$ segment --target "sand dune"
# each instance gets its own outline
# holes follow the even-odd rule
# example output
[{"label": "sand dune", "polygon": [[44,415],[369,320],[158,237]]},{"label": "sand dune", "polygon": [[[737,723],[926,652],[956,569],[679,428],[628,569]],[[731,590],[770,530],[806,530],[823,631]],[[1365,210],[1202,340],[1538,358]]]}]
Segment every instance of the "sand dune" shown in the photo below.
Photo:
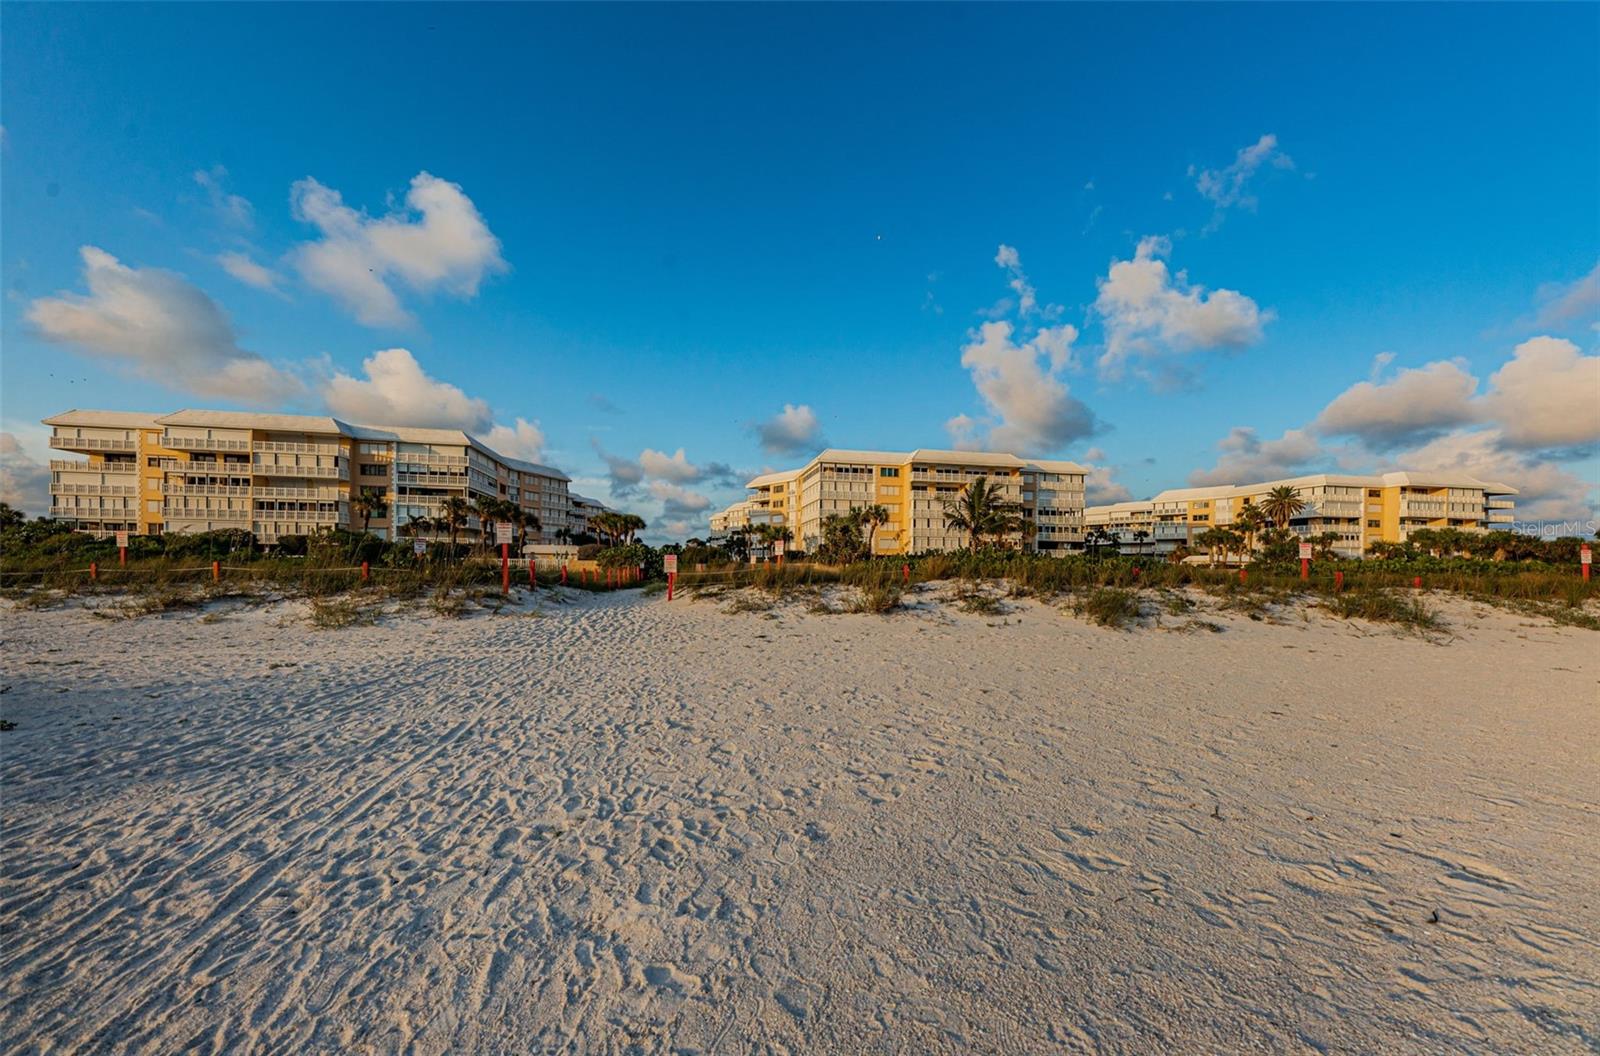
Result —
[{"label": "sand dune", "polygon": [[5,612],[0,763],[4,826],[0,883],[0,1053],[891,1052],[1593,1052],[1600,1045],[1600,638],[1457,602],[1444,605],[1454,636],[1445,644],[1296,609],[1267,624],[1216,614],[1221,631],[1103,630],[1033,601],[984,617],[932,603],[892,616],[722,612],[717,603],[616,595],[540,601],[456,621],[415,614],[339,631],[313,630],[293,603],[113,622],[77,610]]}]

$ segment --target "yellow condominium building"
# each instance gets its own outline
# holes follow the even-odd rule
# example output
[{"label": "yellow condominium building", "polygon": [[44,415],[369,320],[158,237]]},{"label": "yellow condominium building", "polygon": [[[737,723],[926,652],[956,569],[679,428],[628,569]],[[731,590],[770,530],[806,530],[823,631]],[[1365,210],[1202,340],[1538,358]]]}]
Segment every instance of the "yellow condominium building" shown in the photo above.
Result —
[{"label": "yellow condominium building", "polygon": [[748,529],[751,523],[752,501],[742,500],[732,504],[720,512],[712,514],[709,519],[709,534],[714,539],[721,539],[738,530]]},{"label": "yellow condominium building", "polygon": [[[567,476],[557,469],[502,456],[460,430],[352,425],[331,417],[185,409],[169,415],[74,410],[44,420],[52,429],[49,446],[87,458],[51,461],[51,517],[73,521],[78,529],[100,535],[124,529],[135,535],[237,529],[250,530],[260,544],[330,528],[361,528],[361,517],[350,512],[351,496],[379,492],[389,507],[386,515],[371,518],[369,529],[384,538],[414,518],[439,518],[444,500],[454,495],[471,502],[481,496],[511,501],[539,519],[540,531],[528,533],[529,542],[553,542],[572,518]],[[476,518],[468,518],[463,538],[483,531]]]},{"label": "yellow condominium building", "polygon": [[861,507],[884,506],[890,517],[874,534],[875,551],[884,555],[960,549],[968,543],[965,535],[946,526],[943,507],[975,479],[986,478],[1005,502],[1012,504],[1036,527],[1023,542],[1028,549],[1056,555],[1082,546],[1085,468],[1073,462],[1022,458],[1012,454],[920,449],[908,452],[842,450],[829,448],[798,469],[760,475],[749,481],[748,519],[751,526],[769,523],[788,529],[793,549],[810,552],[821,542],[823,519]]},{"label": "yellow condominium building", "polygon": [[1196,537],[1211,527],[1231,527],[1246,504],[1260,507],[1274,487],[1290,486],[1304,506],[1288,525],[1293,532],[1310,537],[1332,532],[1339,537],[1332,549],[1343,557],[1361,557],[1377,542],[1403,542],[1418,528],[1452,528],[1471,532],[1510,528],[1513,521],[1515,488],[1458,474],[1403,471],[1370,476],[1344,475],[1314,475],[1250,484],[1167,490],[1146,501],[1092,506],[1085,511],[1085,529],[1104,531],[1126,552],[1167,553],[1181,545],[1193,549]]}]

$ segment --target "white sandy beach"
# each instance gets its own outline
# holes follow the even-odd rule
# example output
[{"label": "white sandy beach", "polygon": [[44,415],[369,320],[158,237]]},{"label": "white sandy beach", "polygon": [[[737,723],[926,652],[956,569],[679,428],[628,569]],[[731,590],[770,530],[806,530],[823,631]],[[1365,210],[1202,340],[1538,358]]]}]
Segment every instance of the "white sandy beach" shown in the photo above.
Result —
[{"label": "white sandy beach", "polygon": [[1600,637],[1460,601],[1439,602],[1453,633],[1442,643],[1296,609],[1275,623],[1212,615],[1224,630],[1103,629],[1031,600],[989,617],[932,604],[890,616],[810,614],[802,603],[760,613],[631,594],[576,598],[454,620],[418,613],[336,631],[309,627],[297,602],[106,622],[78,610],[5,611],[0,736],[0,1053],[988,1053],[1077,1052],[1582,1053],[1600,1048]]}]

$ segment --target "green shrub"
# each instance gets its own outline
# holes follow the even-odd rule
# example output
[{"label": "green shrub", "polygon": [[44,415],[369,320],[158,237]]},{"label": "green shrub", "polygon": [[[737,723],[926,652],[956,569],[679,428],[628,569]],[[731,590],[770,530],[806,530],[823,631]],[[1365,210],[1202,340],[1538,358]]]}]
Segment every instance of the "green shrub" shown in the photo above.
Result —
[{"label": "green shrub", "polygon": [[1137,594],[1130,590],[1111,587],[1103,587],[1075,597],[1073,604],[1074,614],[1085,617],[1098,625],[1115,628],[1122,628],[1137,620],[1141,614],[1141,608]]}]

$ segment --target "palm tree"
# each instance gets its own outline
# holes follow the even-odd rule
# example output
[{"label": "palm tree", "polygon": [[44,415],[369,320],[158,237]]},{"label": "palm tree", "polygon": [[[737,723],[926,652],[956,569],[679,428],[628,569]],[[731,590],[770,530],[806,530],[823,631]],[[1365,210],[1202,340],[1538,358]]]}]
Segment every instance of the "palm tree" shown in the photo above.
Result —
[{"label": "palm tree", "polygon": [[389,507],[384,494],[381,490],[370,488],[363,488],[349,503],[351,512],[361,517],[363,535],[367,534],[372,516],[381,517],[388,515]]},{"label": "palm tree", "polygon": [[1221,528],[1212,527],[1197,535],[1194,540],[1195,544],[1206,548],[1212,565],[1216,565],[1216,554],[1219,549],[1223,550],[1224,556],[1224,564],[1226,564],[1226,547],[1229,541],[1228,537],[1232,534]]},{"label": "palm tree", "polygon": [[502,513],[502,500],[493,496],[479,494],[472,499],[471,513],[479,522],[479,544],[487,550],[494,535],[490,524]]},{"label": "palm tree", "polygon": [[867,550],[869,558],[874,552],[875,534],[879,527],[887,523],[891,519],[888,511],[883,505],[873,505],[860,510],[861,522],[867,527]]},{"label": "palm tree", "polygon": [[957,498],[943,502],[945,527],[967,533],[970,549],[975,552],[981,544],[983,536],[1000,533],[1014,512],[1014,507],[1002,501],[986,477],[979,477],[968,484]]},{"label": "palm tree", "polygon": [[1256,535],[1266,524],[1266,519],[1261,510],[1247,499],[1234,521],[1236,528],[1243,534],[1246,548],[1253,552],[1255,548]]},{"label": "palm tree", "polygon": [[1306,504],[1298,495],[1294,488],[1288,485],[1280,485],[1271,489],[1266,498],[1261,504],[1261,512],[1281,528],[1286,528],[1292,518],[1303,510]]},{"label": "palm tree", "polygon": [[440,523],[447,530],[452,549],[456,546],[458,534],[472,512],[472,506],[461,496],[453,495],[444,499],[440,507],[441,515],[436,523]]},{"label": "palm tree", "polygon": [[637,515],[629,513],[620,514],[621,520],[620,525],[625,544],[631,544],[634,540],[637,532],[641,531],[648,527],[648,523],[642,518]]},{"label": "palm tree", "polygon": [[20,526],[26,521],[26,514],[22,511],[16,509],[4,502],[0,502],[0,528],[8,528]]},{"label": "palm tree", "polygon": [[1135,542],[1139,552],[1143,553],[1143,546],[1146,540],[1150,538],[1151,532],[1144,529],[1135,529],[1131,534]]}]

